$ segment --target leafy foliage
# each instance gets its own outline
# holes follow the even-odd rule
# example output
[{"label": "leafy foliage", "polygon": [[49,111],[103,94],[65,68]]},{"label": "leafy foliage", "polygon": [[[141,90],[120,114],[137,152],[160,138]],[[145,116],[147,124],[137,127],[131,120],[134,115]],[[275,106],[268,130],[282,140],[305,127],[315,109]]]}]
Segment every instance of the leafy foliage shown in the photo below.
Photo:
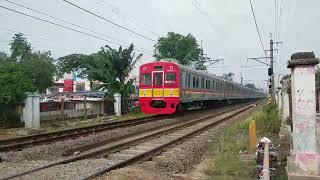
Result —
[{"label": "leafy foliage", "polygon": [[32,52],[31,44],[26,41],[28,40],[22,36],[24,35],[20,33],[14,35],[10,50],[11,50],[11,57],[6,59],[7,61],[21,64],[25,69],[26,75],[31,79],[35,86],[38,91],[43,92],[52,85],[53,81],[53,77],[56,72],[56,68],[54,64],[54,60],[51,56],[51,52]]},{"label": "leafy foliage", "polygon": [[25,92],[31,92],[35,90],[35,88],[31,80],[31,79],[28,78],[26,70],[21,64],[13,63],[4,62],[0,63],[0,85],[1,83],[0,90],[0,103],[14,103],[23,102],[23,101],[25,97]]},{"label": "leafy foliage", "polygon": [[11,59],[15,61],[15,62],[24,61],[30,60],[32,52],[30,51],[32,50],[31,45],[32,44],[28,43],[26,38],[24,38],[22,33],[20,33],[14,35],[13,40],[10,44],[12,46],[10,47],[11,53]]},{"label": "leafy foliage", "polygon": [[127,80],[130,72],[132,71],[136,64],[141,58],[143,54],[140,54],[137,57],[133,51],[134,47],[132,43],[126,50],[121,47],[114,49],[109,46],[102,47],[100,51],[96,53],[88,55],[80,54],[73,54],[58,58],[58,65],[60,74],[73,72],[76,71],[83,77],[86,77],[90,80],[95,80],[103,83],[101,88],[108,91],[111,96],[115,92],[120,92],[123,97],[127,97],[132,90],[133,80]]},{"label": "leafy foliage", "polygon": [[178,60],[180,64],[185,65],[189,65],[196,62],[200,60],[200,56],[201,50],[198,43],[197,42],[196,38],[190,34],[186,36],[181,35],[173,32],[168,32],[167,37],[163,37],[159,38],[157,43],[155,46],[156,51],[155,52],[154,57],[156,57],[158,61],[159,60],[165,58],[173,58]]},{"label": "leafy foliage", "polygon": [[2,56],[0,63],[0,103],[9,103],[7,104],[19,103],[23,101],[25,97],[25,93],[29,91],[31,92],[37,90],[43,92],[52,85],[53,79],[56,69],[54,64],[54,60],[51,56],[50,52],[32,52],[31,44],[27,42],[27,39],[23,37],[23,34],[19,33],[20,34],[15,34],[11,43],[11,56],[9,57]]}]

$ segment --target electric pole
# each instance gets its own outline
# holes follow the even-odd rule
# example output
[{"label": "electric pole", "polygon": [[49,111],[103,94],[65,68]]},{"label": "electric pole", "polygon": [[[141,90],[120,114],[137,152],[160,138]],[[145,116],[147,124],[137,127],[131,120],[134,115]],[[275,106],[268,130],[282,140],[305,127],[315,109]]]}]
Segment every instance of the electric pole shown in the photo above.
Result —
[{"label": "electric pole", "polygon": [[271,77],[271,95],[273,100],[274,98],[274,89],[275,91],[274,82],[274,73],[273,66],[274,62],[273,57],[273,51],[274,51],[273,47],[274,43],[273,42],[272,37],[271,35],[270,46],[270,67],[271,71],[270,69]]}]

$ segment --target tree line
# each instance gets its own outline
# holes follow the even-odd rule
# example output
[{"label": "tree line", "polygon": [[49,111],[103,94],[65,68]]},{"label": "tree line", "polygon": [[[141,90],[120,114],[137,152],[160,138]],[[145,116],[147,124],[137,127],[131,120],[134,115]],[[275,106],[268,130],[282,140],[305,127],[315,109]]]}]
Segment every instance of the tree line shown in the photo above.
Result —
[{"label": "tree line", "polygon": [[[55,79],[60,78],[66,73],[77,72],[77,77],[85,78],[91,81],[98,81],[102,84],[97,88],[106,90],[107,94],[111,95],[115,92],[120,92],[123,97],[127,97],[133,89],[133,79],[129,79],[129,75],[143,55],[135,53],[133,44],[126,48],[120,46],[119,48],[112,48],[107,45],[100,48],[97,52],[90,54],[72,54],[54,59],[51,55],[51,51],[37,51],[33,50],[31,45],[21,33],[14,34],[10,47],[11,54],[7,57],[0,56],[0,103],[16,103],[23,102],[25,97],[25,92],[33,92],[37,91],[41,93],[45,92],[47,88],[52,86]],[[165,37],[161,37],[154,46],[155,50],[154,57],[158,60],[166,58],[173,58],[177,60],[179,64],[190,66],[200,69],[205,69],[203,57],[203,50],[201,49],[197,40],[193,35],[189,34],[185,36],[170,31]],[[233,80],[234,73],[229,73],[222,76],[227,79]]]}]

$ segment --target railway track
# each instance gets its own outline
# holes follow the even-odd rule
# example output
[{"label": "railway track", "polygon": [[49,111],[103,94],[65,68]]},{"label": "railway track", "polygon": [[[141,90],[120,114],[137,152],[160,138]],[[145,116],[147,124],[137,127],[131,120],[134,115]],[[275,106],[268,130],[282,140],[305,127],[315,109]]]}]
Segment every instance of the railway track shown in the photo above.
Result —
[{"label": "railway track", "polygon": [[14,150],[18,150],[27,146],[33,145],[37,145],[46,143],[54,141],[77,137],[93,133],[100,132],[113,129],[133,126],[149,122],[158,121],[169,117],[171,116],[157,115],[156,116],[146,117],[139,118],[131,120],[118,121],[110,122],[92,126],[78,128],[61,131],[52,132],[48,133],[44,133],[16,138],[12,139],[0,140],[0,152],[2,152]]},{"label": "railway track", "polygon": [[[145,117],[129,120],[119,121],[115,121],[96,125],[85,127],[71,129],[60,131],[45,133],[38,134],[10,139],[0,140],[0,152],[3,152],[15,150],[20,150],[25,147],[33,145],[37,145],[44,144],[50,142],[74,138],[86,135],[93,133],[101,132],[118,128],[122,128],[139,125],[145,123],[159,121],[168,118],[173,117],[177,117],[185,115],[180,113],[173,115],[157,115],[149,117]],[[184,113],[191,113],[200,110],[198,109],[194,109]]]},{"label": "railway track", "polygon": [[104,163],[104,167],[100,167],[99,170],[87,175],[75,179],[89,179],[114,169],[120,168],[131,164],[144,161],[153,157],[169,148],[217,125],[252,108],[252,104],[248,105],[242,106],[221,112],[216,113],[199,118],[180,123],[177,123],[161,127],[157,127],[143,132],[138,132],[128,135],[115,138],[114,139],[77,148],[65,153],[66,155],[70,155],[77,151],[77,155],[72,156],[60,161],[56,162],[37,168],[7,177],[2,179],[10,179],[27,175],[43,170],[47,169],[54,166],[61,165],[92,157],[104,157],[108,163]]}]

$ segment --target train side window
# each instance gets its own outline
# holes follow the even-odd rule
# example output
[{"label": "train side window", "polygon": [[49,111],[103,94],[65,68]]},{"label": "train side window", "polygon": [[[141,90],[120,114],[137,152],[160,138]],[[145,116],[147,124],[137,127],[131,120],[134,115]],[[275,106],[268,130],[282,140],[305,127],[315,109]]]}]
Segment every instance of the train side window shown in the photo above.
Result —
[{"label": "train side window", "polygon": [[205,89],[204,84],[204,78],[201,78],[201,89]]},{"label": "train side window", "polygon": [[212,90],[215,90],[215,81],[212,81]]},{"label": "train side window", "polygon": [[210,90],[211,86],[211,84],[210,80],[206,80],[206,89]]},{"label": "train side window", "polygon": [[186,76],[186,85],[189,89],[190,88],[191,82],[191,75],[187,73]]},{"label": "train side window", "polygon": [[197,77],[193,77],[193,88],[199,88],[199,78]]},{"label": "train side window", "polygon": [[196,88],[196,77],[193,76],[193,88]]},{"label": "train side window", "polygon": [[172,85],[176,84],[176,74],[174,73],[167,73],[165,76],[165,84],[168,85]]},{"label": "train side window", "polygon": [[141,77],[141,85],[151,85],[151,74],[142,74]]}]

